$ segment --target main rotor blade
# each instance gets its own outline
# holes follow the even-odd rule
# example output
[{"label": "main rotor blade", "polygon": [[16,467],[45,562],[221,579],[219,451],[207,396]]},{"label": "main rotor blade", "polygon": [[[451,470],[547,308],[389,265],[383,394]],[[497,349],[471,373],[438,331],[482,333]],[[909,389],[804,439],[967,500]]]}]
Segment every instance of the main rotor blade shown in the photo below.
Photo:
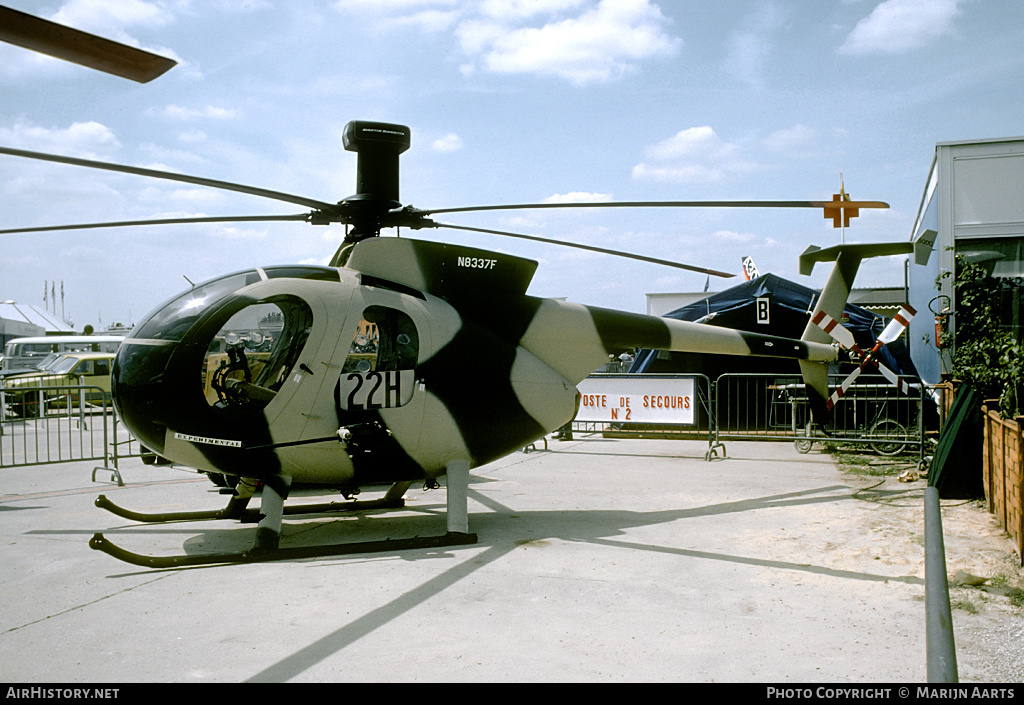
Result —
[{"label": "main rotor blade", "polygon": [[233,191],[301,205],[335,214],[340,210],[336,205],[295,195],[245,185],[169,172],[64,156],[3,147],[0,147],[0,154],[98,169],[181,182],[219,189]]},{"label": "main rotor blade", "polygon": [[720,277],[727,278],[736,276],[732,273],[728,273],[646,256],[592,246],[523,234],[504,231],[437,223],[436,227],[506,236],[586,250],[621,257],[677,268]]},{"label": "main rotor blade", "polygon": [[[738,201],[717,200],[713,201],[647,201],[543,203],[479,206],[438,209],[417,209],[417,212],[427,215],[446,213],[527,209],[585,208],[639,208],[662,207],[678,208],[682,207],[705,208],[820,208],[837,205],[834,201],[776,200],[754,200]],[[888,204],[880,201],[846,201],[841,203],[843,208],[889,208]]]},{"label": "main rotor blade", "polygon": [[25,48],[141,83],[150,82],[177,64],[174,60],[59,24],[0,5],[0,40]]},{"label": "main rotor blade", "polygon": [[61,225],[57,226],[42,226],[0,230],[0,235],[8,234],[102,228],[155,225],[228,222],[304,221],[309,219],[309,214],[296,214],[292,215],[264,216],[211,216],[140,220]]}]

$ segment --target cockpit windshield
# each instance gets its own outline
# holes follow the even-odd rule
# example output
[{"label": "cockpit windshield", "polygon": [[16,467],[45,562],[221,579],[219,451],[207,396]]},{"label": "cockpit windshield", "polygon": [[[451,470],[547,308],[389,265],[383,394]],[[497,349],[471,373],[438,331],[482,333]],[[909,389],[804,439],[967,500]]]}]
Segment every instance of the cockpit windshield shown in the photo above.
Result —
[{"label": "cockpit windshield", "polygon": [[145,321],[139,325],[133,333],[132,338],[138,338],[173,341],[179,341],[208,307],[244,287],[260,280],[259,273],[254,270],[226,276],[200,285],[161,306]]},{"label": "cockpit windshield", "polygon": [[284,277],[333,281],[339,281],[338,271],[333,268],[301,265],[268,267],[261,270],[250,270],[228,275],[202,283],[161,305],[133,330],[131,338],[173,341],[180,341],[202,314],[240,289],[263,279],[272,279]]},{"label": "cockpit windshield", "polygon": [[[261,410],[276,394],[296,363],[311,330],[313,315],[309,305],[299,296],[281,295],[257,300],[237,292],[261,281],[286,278],[340,282],[338,269],[312,265],[286,265],[238,272],[202,283],[168,301],[156,309],[131,332],[122,361],[133,360],[132,369],[143,377],[165,374],[169,357],[179,354],[195,372],[195,383],[211,407],[239,410]],[[163,345],[131,344],[135,341],[160,341]]]}]

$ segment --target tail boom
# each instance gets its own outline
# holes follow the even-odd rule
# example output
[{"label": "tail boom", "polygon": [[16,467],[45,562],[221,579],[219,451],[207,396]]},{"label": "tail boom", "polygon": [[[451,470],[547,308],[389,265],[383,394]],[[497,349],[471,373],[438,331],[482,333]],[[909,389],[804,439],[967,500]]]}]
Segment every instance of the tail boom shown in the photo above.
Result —
[{"label": "tail boom", "polygon": [[[824,363],[837,359],[837,350],[831,344],[812,342],[729,329],[703,324],[587,306],[549,299],[542,301],[520,344],[575,384],[583,379],[608,360],[608,356],[625,350],[640,348],[695,353],[786,358]],[[566,334],[573,343],[565,345]]]}]

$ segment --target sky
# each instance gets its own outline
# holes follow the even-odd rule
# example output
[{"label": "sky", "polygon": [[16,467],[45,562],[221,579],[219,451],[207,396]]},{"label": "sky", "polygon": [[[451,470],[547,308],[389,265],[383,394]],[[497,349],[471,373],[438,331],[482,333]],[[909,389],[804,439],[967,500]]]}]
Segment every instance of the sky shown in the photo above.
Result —
[{"label": "sky", "polygon": [[[562,201],[830,199],[842,185],[854,200],[885,200],[887,210],[864,211],[841,231],[816,210],[634,209],[498,211],[437,216],[438,221],[572,241],[737,273],[734,279],[710,278],[711,292],[742,282],[741,258],[752,255],[758,268],[811,287],[823,286],[828,269],[820,265],[809,278],[798,274],[798,256],[808,245],[909,240],[937,143],[1024,135],[1024,5],[1017,0],[491,0],[67,0],[5,1],[8,6],[173,58],[179,64],[149,84],[138,84],[0,43],[0,145],[201,176],[336,202],[355,193],[355,155],[342,149],[343,127],[353,119],[409,125],[413,144],[401,157],[401,202],[423,208]],[[250,267],[291,263],[327,263],[345,234],[342,226],[316,226],[300,222],[156,226],[0,236],[0,298],[45,307],[81,328],[136,323],[161,302],[205,279]],[[0,155],[0,228],[167,217],[300,213],[303,207],[249,195]],[[400,234],[520,255],[540,262],[528,293],[643,313],[648,293],[704,291],[706,275],[558,246],[440,229]],[[904,257],[865,262],[856,286],[902,286]]]}]

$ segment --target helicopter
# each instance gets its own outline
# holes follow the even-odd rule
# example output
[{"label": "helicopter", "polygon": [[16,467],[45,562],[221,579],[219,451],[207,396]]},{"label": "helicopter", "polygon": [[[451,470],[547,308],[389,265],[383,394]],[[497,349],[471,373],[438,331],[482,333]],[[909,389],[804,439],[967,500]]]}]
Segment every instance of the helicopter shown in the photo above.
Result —
[{"label": "helicopter", "polygon": [[[439,242],[381,235],[385,227],[477,229],[434,221],[438,214],[472,211],[559,207],[815,207],[847,224],[857,208],[885,207],[884,202],[852,202],[843,194],[830,201],[692,201],[498,205],[426,210],[400,204],[398,156],[412,144],[408,126],[355,120],[344,128],[343,147],[356,153],[357,193],[336,204],[198,177],[1,147],[0,154],[225,188],[312,207],[311,211],[290,215],[189,218],[17,228],[2,233],[232,220],[289,220],[347,225],[347,235],[328,266],[296,265],[246,269],[200,283],[152,310],[125,338],[112,365],[111,394],[120,419],[141,443],[172,462],[234,480],[227,506],[217,511],[141,514],[119,507],[100,495],[95,504],[128,519],[146,522],[211,519],[257,520],[254,547],[241,553],[153,557],[131,553],[96,533],[89,545],[127,562],[150,567],[253,561],[476,543],[468,525],[467,493],[470,470],[520,449],[570,422],[579,408],[577,384],[619,350],[638,348],[798,359],[813,398],[822,404],[828,398],[827,363],[838,360],[838,347],[811,321],[801,341],[530,296],[526,293],[538,262],[511,255]],[[435,488],[443,476],[447,486],[447,532],[438,536],[293,548],[279,546],[284,514],[401,507],[405,491],[416,481]],[[802,264],[833,259],[837,265],[817,306],[834,317],[842,309],[861,258],[907,250],[906,244],[809,247]],[[346,502],[284,507],[293,484],[340,491]],[[722,276],[728,273],[621,252],[504,231],[485,232],[535,239]],[[244,335],[244,328],[257,316],[277,323],[273,333]],[[380,500],[354,500],[362,487],[389,485]],[[246,508],[260,487],[261,505],[258,514]]]},{"label": "helicopter", "polygon": [[[888,208],[880,201],[852,201],[842,189],[829,201],[663,201],[540,203],[424,209],[402,204],[399,195],[399,156],[412,145],[407,125],[353,120],[343,130],[343,147],[356,153],[356,194],[335,203],[220,180],[3,147],[0,154],[225,189],[310,208],[297,214],[193,217],[1,229],[0,234],[186,223],[284,221],[345,225],[347,234],[328,265],[254,267],[202,282],[156,307],[125,337],[111,368],[111,396],[118,415],[136,439],[162,457],[219,479],[230,499],[221,510],[146,514],[119,507],[101,494],[95,505],[134,522],[228,519],[257,523],[253,547],[243,552],[156,556],[134,554],[96,533],[88,545],[118,559],[151,568],[250,562],[472,544],[467,497],[470,470],[520,449],[570,422],[579,408],[578,383],[607,361],[609,353],[635,348],[791,358],[799,362],[815,413],[827,414],[827,363],[837,360],[840,347],[811,320],[800,341],[530,296],[526,293],[539,263],[509,254],[427,240],[382,236],[383,229],[457,229],[556,244],[727,278],[733,274],[630,253],[525,234],[438,222],[434,216],[476,211],[557,208],[814,208],[844,227],[863,208]],[[405,493],[415,481],[434,489],[445,478],[447,532],[434,536],[281,548],[280,540],[284,515],[403,507]],[[801,270],[822,261],[836,262],[815,310],[838,317],[862,258],[906,252],[908,243],[809,248],[801,257]],[[68,59],[66,34],[0,7],[0,39]],[[345,502],[285,506],[293,485],[340,492]],[[363,487],[388,486],[382,499],[356,500]],[[91,50],[93,67],[118,48],[99,43]],[[31,41],[10,38],[20,21]],[[174,65],[163,60],[153,77]],[[259,511],[247,506],[259,493]]]}]

